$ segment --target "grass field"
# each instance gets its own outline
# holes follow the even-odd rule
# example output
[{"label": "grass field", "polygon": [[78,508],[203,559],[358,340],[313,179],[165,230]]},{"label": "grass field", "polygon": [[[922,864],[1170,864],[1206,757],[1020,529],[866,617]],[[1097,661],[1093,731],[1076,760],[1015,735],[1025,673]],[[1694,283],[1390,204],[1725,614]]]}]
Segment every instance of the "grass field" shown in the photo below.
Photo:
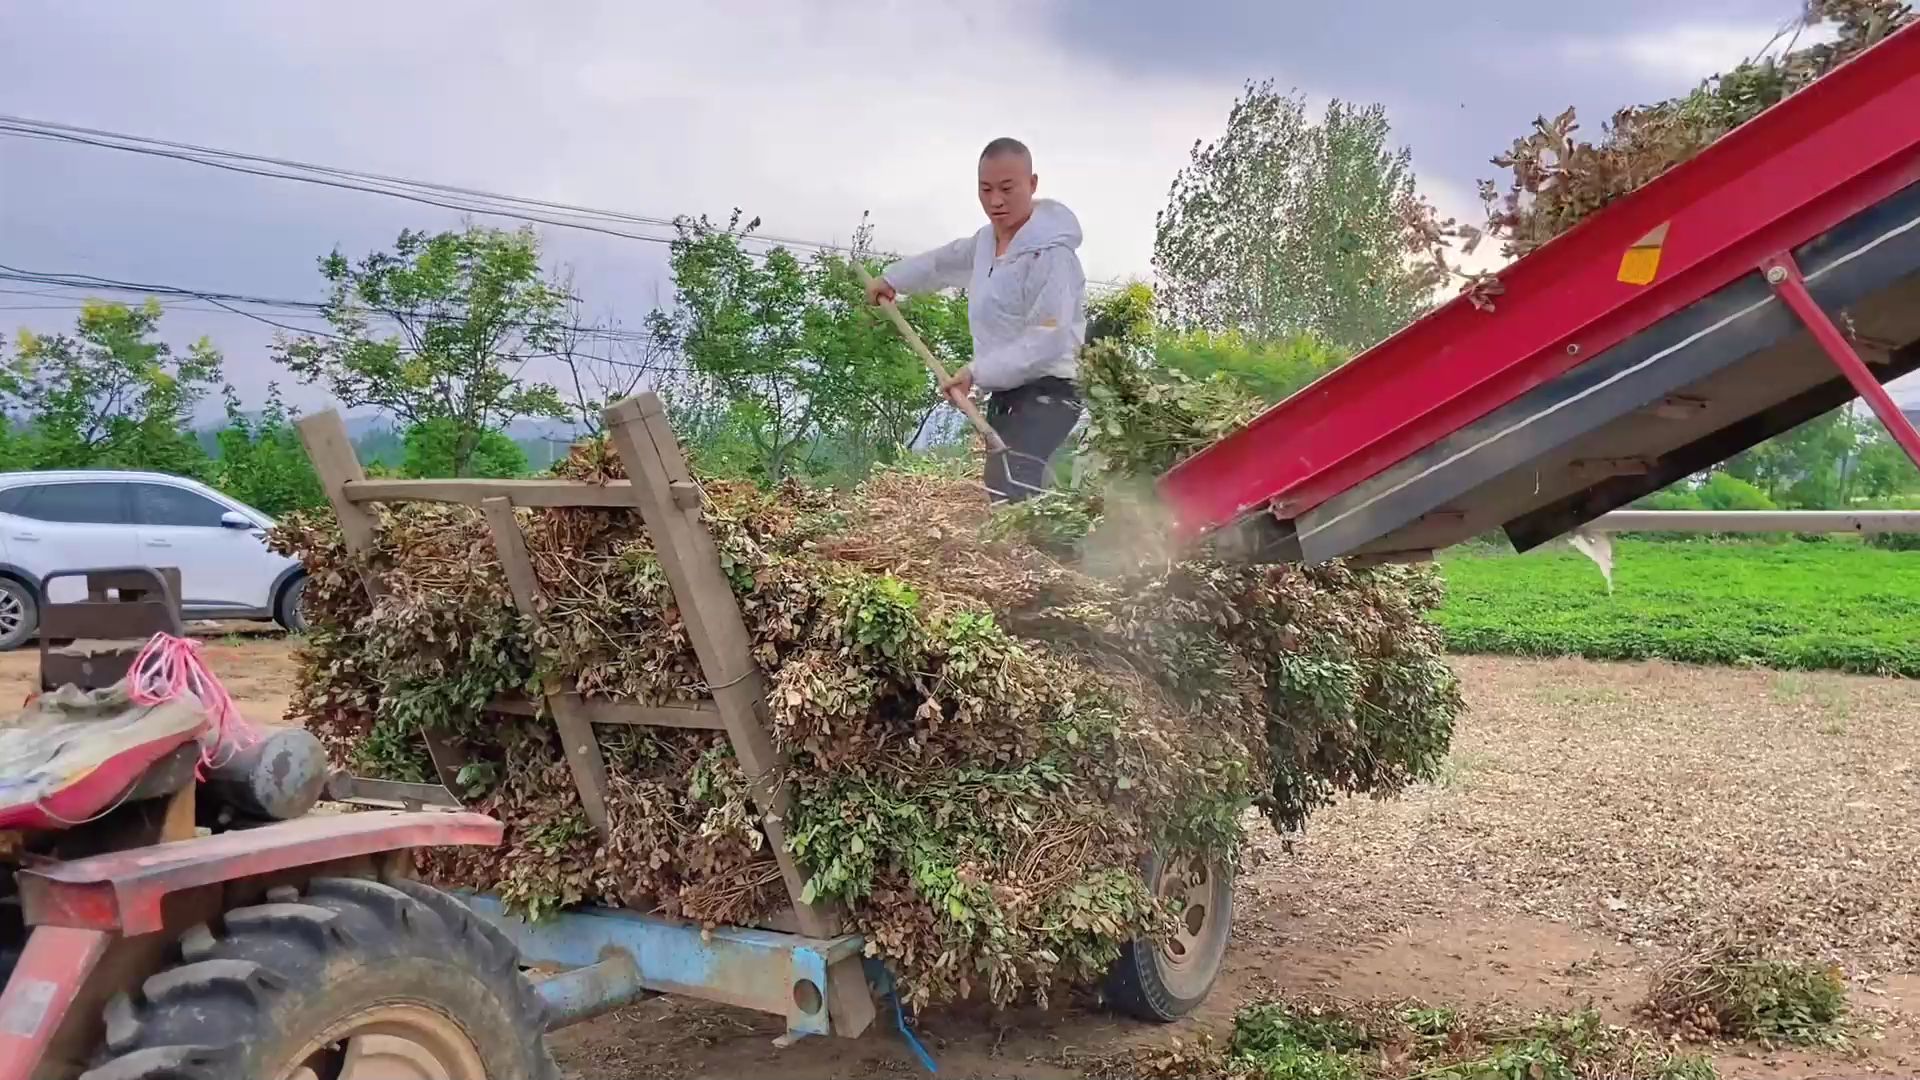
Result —
[{"label": "grass field", "polygon": [[1440,556],[1449,598],[1437,617],[1456,652],[1624,659],[1662,658],[1684,662],[1834,670],[1920,677],[1920,553],[1877,550],[1855,542],[1713,543],[1616,540],[1613,593],[1593,563],[1561,543],[1523,555],[1462,548]]}]

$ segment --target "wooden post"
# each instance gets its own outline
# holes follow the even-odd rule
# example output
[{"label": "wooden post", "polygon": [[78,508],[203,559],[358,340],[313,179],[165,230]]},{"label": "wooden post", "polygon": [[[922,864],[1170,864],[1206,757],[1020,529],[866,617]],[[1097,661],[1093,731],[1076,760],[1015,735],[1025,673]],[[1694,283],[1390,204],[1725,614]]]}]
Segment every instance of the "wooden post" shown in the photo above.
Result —
[{"label": "wooden post", "polygon": [[[365,479],[344,423],[337,411],[327,410],[298,420],[295,425],[307,453],[315,468],[350,552],[360,556],[373,551],[377,530],[376,520],[370,512],[346,499],[344,484]],[[370,595],[377,595],[377,583],[363,574],[363,583]]]},{"label": "wooden post", "polygon": [[[552,713],[588,819],[604,837],[607,830],[607,767],[581,698],[571,693],[549,693],[544,696]],[[481,505],[517,609],[530,620],[537,616],[540,593],[538,579],[509,497],[496,496],[483,499]]]},{"label": "wooden post", "polygon": [[[349,553],[362,559],[373,552],[377,535],[377,521],[372,513],[347,499],[345,484],[366,479],[343,421],[338,412],[330,409],[297,420],[295,426],[333,510]],[[466,763],[465,756],[451,742],[429,726],[421,724],[421,732],[442,785],[457,798],[459,769]],[[379,599],[379,583],[369,574],[362,573],[361,582],[370,599]]]},{"label": "wooden post", "polygon": [[[657,395],[648,392],[613,403],[604,413],[608,433],[628,472],[634,499],[655,546],[736,757],[749,780],[762,824],[787,887],[799,932],[814,937],[832,937],[847,931],[845,913],[835,904],[801,902],[806,881],[786,845],[785,823],[791,797],[780,776],[782,761],[766,728],[764,687],[740,610],[703,520],[692,479]],[[838,960],[829,970],[829,1012],[836,1034],[854,1035],[867,1028],[876,1014],[859,956]]]}]

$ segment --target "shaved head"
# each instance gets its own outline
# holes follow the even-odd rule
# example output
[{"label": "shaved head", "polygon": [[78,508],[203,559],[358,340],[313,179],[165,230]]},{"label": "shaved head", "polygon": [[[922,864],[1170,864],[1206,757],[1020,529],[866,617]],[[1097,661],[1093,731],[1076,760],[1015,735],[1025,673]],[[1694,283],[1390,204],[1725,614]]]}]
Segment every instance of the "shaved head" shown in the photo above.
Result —
[{"label": "shaved head", "polygon": [[1028,147],[1019,140],[1009,137],[1001,137],[993,140],[986,145],[981,154],[980,160],[985,161],[993,158],[1015,156],[1024,161],[1030,173],[1032,169],[1032,156]]},{"label": "shaved head", "polygon": [[1033,170],[1031,154],[1026,145],[1013,138],[1003,137],[992,140],[983,150],[978,165],[979,193],[981,205],[1004,243],[1030,217],[1038,180]]}]

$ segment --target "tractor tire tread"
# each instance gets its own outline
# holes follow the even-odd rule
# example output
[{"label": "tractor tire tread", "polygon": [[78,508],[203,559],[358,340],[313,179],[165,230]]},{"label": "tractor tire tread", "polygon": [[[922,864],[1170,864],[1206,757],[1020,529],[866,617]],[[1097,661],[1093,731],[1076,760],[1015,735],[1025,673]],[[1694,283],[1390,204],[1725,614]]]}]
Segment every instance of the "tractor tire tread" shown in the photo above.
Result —
[{"label": "tractor tire tread", "polygon": [[[195,926],[179,940],[182,961],[147,978],[136,993],[116,994],[105,1007],[106,1035],[102,1056],[79,1080],[256,1080],[284,1063],[259,1060],[274,1044],[295,1036],[284,1029],[293,1016],[323,1016],[362,1001],[342,1002],[354,979],[419,979],[420,991],[400,991],[405,998],[423,1000],[454,1017],[490,1066],[486,1080],[558,1080],[558,1070],[544,1046],[545,1004],[519,969],[512,943],[453,897],[413,881],[386,883],[360,878],[317,878],[292,899],[280,890],[268,902],[231,909],[214,925]],[[459,987],[447,1004],[432,997],[435,987]]]}]

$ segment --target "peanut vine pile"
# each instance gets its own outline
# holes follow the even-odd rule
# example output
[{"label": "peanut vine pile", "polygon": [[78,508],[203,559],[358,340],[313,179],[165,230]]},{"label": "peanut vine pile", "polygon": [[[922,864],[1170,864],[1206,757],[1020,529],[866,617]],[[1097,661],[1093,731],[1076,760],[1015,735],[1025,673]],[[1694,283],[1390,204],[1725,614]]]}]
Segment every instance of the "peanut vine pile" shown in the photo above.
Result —
[{"label": "peanut vine pile", "polygon": [[[1341,793],[1389,794],[1433,773],[1446,753],[1460,698],[1425,611],[1438,601],[1438,581],[1422,570],[1234,566],[1202,556],[1171,560],[1122,472],[1178,457],[1254,407],[1218,384],[1173,381],[1117,350],[1090,350],[1087,366],[1094,418],[1089,444],[1109,465],[1081,486],[990,513],[972,463],[891,468],[849,492],[705,480],[704,511],[766,677],[769,722],[795,802],[787,832],[811,899],[838,899],[916,1004],[980,993],[997,1002],[1045,996],[1050,983],[1096,981],[1128,939],[1164,931],[1170,915],[1137,870],[1156,846],[1232,859],[1252,807],[1286,830]],[[425,781],[432,770],[417,730],[427,724],[466,751],[461,795],[508,826],[500,850],[448,850],[426,857],[428,877],[493,891],[535,917],[575,903],[617,904],[717,924],[765,924],[788,900],[725,736],[711,731],[599,726],[611,780],[608,836],[589,827],[550,721],[488,710],[499,696],[568,685],[587,697],[660,704],[708,694],[654,548],[633,512],[593,509],[518,511],[546,600],[531,620],[516,612],[481,515],[467,507],[409,504],[384,511],[376,556],[356,565],[329,518],[290,519],[275,541],[310,567],[309,622],[294,712],[359,774]],[[557,470],[577,480],[619,477],[618,457],[587,442]],[[358,582],[362,564],[381,586],[373,603]]]}]

